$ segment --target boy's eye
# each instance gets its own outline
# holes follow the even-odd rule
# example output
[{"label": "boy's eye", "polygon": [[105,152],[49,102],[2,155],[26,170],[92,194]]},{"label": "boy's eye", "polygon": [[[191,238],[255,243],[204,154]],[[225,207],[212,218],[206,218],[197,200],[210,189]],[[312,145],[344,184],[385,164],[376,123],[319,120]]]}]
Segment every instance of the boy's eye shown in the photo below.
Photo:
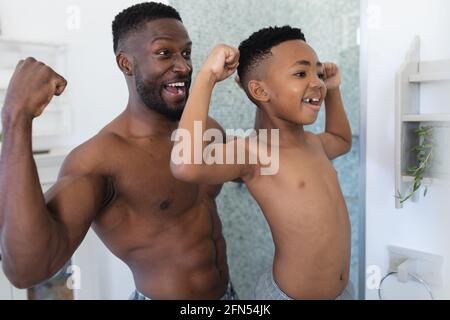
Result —
[{"label": "boy's eye", "polygon": [[295,76],[303,78],[306,77],[306,72],[297,72],[295,75]]}]

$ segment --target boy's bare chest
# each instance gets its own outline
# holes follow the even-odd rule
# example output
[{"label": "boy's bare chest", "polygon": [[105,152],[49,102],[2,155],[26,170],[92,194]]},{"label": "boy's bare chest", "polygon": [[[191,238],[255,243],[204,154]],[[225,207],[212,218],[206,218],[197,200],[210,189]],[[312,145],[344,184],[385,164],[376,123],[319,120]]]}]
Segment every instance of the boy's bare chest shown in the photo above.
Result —
[{"label": "boy's bare chest", "polygon": [[318,152],[297,152],[299,153],[284,154],[286,155],[280,154],[280,168],[279,173],[275,178],[279,183],[287,186],[290,190],[303,191],[309,191],[316,192],[323,189],[334,189],[337,185],[337,173],[331,162],[324,153]]},{"label": "boy's bare chest", "polygon": [[284,154],[280,151],[279,164],[279,170],[277,174],[272,176],[260,176],[255,179],[248,186],[249,190],[263,209],[267,217],[280,212],[294,213],[295,217],[301,212],[312,213],[316,214],[335,211],[337,207],[341,207],[343,202],[337,174],[331,162],[324,153],[305,153],[301,152]]},{"label": "boy's bare chest", "polygon": [[318,193],[327,191],[332,192],[339,187],[337,173],[331,162],[322,150],[309,150],[305,151],[301,150],[290,150],[286,152],[280,149],[279,158],[279,170],[275,175],[269,176],[258,176],[248,188],[261,192],[267,193],[267,190],[271,190],[274,194],[279,193],[282,195],[294,194],[299,197],[306,196],[310,193]]}]

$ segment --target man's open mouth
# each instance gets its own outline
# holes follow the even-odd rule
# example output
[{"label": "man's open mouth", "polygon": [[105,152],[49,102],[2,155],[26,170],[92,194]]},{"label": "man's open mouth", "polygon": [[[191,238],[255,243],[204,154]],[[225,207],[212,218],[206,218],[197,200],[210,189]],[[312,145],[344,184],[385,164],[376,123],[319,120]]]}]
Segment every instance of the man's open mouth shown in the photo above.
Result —
[{"label": "man's open mouth", "polygon": [[177,82],[169,83],[164,85],[164,88],[167,92],[176,97],[182,97],[186,96],[187,88],[187,82],[183,81],[181,82]]}]

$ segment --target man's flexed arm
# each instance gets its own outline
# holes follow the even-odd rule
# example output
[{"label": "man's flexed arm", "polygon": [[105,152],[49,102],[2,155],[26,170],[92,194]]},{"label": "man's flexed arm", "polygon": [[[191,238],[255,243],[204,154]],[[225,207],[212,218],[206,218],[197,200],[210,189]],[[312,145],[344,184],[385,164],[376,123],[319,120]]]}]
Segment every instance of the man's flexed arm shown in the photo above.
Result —
[{"label": "man's flexed arm", "polygon": [[[68,176],[64,178],[53,188],[52,205],[47,206],[40,184],[32,150],[32,120],[41,114],[54,95],[60,95],[66,87],[66,81],[47,66],[29,57],[27,60],[19,62],[8,88],[2,112],[3,138],[0,166],[0,240],[4,272],[15,286],[26,288],[48,278],[64,264],[63,260],[70,257],[70,249],[75,238],[82,237],[87,230],[84,226],[90,218],[94,209],[93,201],[82,192],[90,185],[102,186],[102,183]],[[86,216],[74,227],[67,225],[68,212],[73,210],[77,191],[83,197],[86,204],[82,203],[83,199],[78,199],[80,213]]]}]

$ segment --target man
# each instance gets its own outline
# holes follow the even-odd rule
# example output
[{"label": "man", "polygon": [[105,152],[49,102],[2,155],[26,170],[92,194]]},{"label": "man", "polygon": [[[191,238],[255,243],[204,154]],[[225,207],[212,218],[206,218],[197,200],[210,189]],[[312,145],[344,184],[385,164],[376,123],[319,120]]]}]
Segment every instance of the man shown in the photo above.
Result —
[{"label": "man", "polygon": [[[158,3],[143,3],[128,8],[118,15],[113,23],[114,48],[118,66],[125,77],[129,92],[129,101],[125,111],[105,127],[94,137],[71,152],[62,166],[58,181],[44,196],[40,186],[31,147],[31,131],[33,119],[41,114],[54,95],[61,95],[67,82],[47,66],[29,57],[18,64],[7,92],[2,116],[4,136],[0,167],[0,232],[4,271],[13,284],[20,288],[28,288],[51,277],[69,260],[91,226],[110,250],[131,268],[137,289],[133,299],[231,299],[235,297],[229,278],[225,244],[215,202],[221,186],[196,185],[178,181],[172,176],[169,166],[172,146],[171,135],[177,126],[187,99],[192,74],[191,41],[176,9]],[[214,120],[209,119],[209,127],[221,129]]]}]

